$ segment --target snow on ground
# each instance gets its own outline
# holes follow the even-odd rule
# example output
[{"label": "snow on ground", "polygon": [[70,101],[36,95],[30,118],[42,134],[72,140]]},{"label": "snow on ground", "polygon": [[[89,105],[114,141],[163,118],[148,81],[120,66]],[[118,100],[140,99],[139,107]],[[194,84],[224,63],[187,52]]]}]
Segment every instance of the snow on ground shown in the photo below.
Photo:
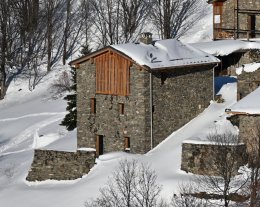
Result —
[{"label": "snow on ground", "polygon": [[226,56],[232,53],[241,51],[245,50],[254,49],[260,49],[260,43],[259,39],[254,39],[254,41],[238,40],[222,40],[205,42],[201,43],[198,43],[190,44],[194,47],[212,55],[217,56]]},{"label": "snow on ground", "polygon": [[[39,93],[29,91],[25,98],[25,91],[21,97],[13,87],[12,92],[8,93],[9,98],[14,92],[16,99],[12,98],[6,100],[0,103],[1,112],[0,115],[0,135],[1,139],[0,156],[0,194],[1,206],[10,207],[14,207],[18,204],[23,206],[32,207],[60,206],[64,207],[77,206],[84,206],[84,202],[88,199],[95,198],[98,194],[100,187],[104,186],[108,178],[116,168],[120,159],[136,159],[141,162],[148,163],[158,173],[158,181],[163,187],[162,196],[167,199],[171,197],[173,193],[178,191],[178,185],[193,178],[193,174],[188,174],[180,170],[181,158],[181,143],[186,140],[198,141],[205,138],[208,133],[220,126],[228,126],[225,121],[225,114],[224,109],[235,103],[236,83],[232,83],[224,86],[220,92],[226,101],[225,103],[218,104],[214,102],[201,114],[182,128],[172,134],[158,146],[145,155],[137,155],[120,152],[109,153],[99,157],[95,166],[88,175],[81,179],[74,181],[49,181],[32,184],[24,181],[33,158],[33,148],[43,147],[46,149],[54,149],[74,151],[76,146],[76,131],[68,133],[63,127],[59,126],[60,121],[64,115],[66,104],[63,100],[57,99],[50,99],[46,94],[47,90],[43,90]],[[48,81],[44,81],[40,84],[49,85]]]},{"label": "snow on ground", "polygon": [[236,73],[237,75],[241,75],[243,71],[244,72],[253,72],[259,69],[260,67],[260,63],[251,63],[249,64],[245,64],[242,66],[236,69]]},{"label": "snow on ground", "polygon": [[[181,154],[181,145],[183,141],[188,140],[197,141],[205,139],[207,133],[213,130],[226,128],[234,130],[225,121],[225,114],[224,110],[235,103],[236,83],[231,83],[224,86],[221,91],[226,102],[218,104],[214,102],[200,115],[177,131],[172,133],[168,138],[150,152],[145,155],[137,155],[121,152],[109,153],[101,156],[96,160],[97,164],[91,170],[89,174],[83,178],[75,181],[49,181],[38,183],[29,183],[24,180],[30,168],[33,157],[33,149],[38,148],[73,151],[76,151],[76,130],[68,132],[59,124],[65,114],[66,102],[52,93],[51,84],[62,72],[68,69],[58,65],[55,70],[41,80],[39,84],[34,91],[28,91],[28,81],[21,77],[13,81],[7,93],[6,99],[0,102],[0,206],[7,207],[25,206],[28,207],[83,207],[86,200],[90,198],[95,198],[98,194],[98,189],[103,186],[116,168],[120,159],[135,159],[150,164],[156,171],[158,175],[158,182],[163,185],[162,196],[167,199],[171,197],[173,192],[177,192],[179,183],[186,182],[193,178],[193,174],[188,174],[180,170]],[[213,37],[208,31],[212,31],[212,25],[206,26],[212,23],[211,14],[204,19],[204,25],[202,29],[207,32],[201,32],[201,26],[197,26],[190,34],[183,38],[192,42]]]},{"label": "snow on ground", "polygon": [[239,101],[233,105],[228,109],[229,113],[234,113],[251,114],[260,114],[260,87],[257,88],[257,89],[249,94]]},{"label": "snow on ground", "polygon": [[[205,17],[198,21],[197,24],[182,37],[180,39],[181,41],[189,43],[204,42],[211,41],[213,38],[213,21],[212,8],[213,7],[209,6],[208,9],[209,10]],[[204,2],[207,4],[206,1]],[[208,6],[208,5],[204,5],[207,6]]]}]

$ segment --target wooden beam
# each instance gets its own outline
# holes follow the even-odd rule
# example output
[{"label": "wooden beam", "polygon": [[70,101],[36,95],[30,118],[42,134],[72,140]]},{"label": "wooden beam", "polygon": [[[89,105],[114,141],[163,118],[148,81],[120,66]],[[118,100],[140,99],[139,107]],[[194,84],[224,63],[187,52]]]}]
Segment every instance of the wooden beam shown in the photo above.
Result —
[{"label": "wooden beam", "polygon": [[234,115],[240,115],[253,116],[259,116],[260,114],[256,113],[257,114],[252,114],[244,112],[232,111],[226,111],[227,114]]}]

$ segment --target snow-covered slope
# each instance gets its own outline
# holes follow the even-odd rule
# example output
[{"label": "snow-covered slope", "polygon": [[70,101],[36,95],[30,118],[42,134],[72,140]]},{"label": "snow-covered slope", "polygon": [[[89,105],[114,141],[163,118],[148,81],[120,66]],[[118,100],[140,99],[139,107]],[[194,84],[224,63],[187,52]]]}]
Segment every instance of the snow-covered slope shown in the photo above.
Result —
[{"label": "snow-covered slope", "polygon": [[[136,155],[120,152],[110,153],[102,156],[97,160],[97,164],[85,178],[74,181],[68,181],[60,182],[50,181],[32,184],[24,181],[31,163],[33,154],[33,141],[40,138],[46,140],[41,142],[41,146],[47,145],[49,142],[59,138],[59,140],[44,148],[74,150],[76,137],[74,132],[68,134],[64,128],[59,125],[60,121],[64,115],[65,102],[59,99],[55,100],[48,98],[45,91],[33,94],[29,97],[25,97],[16,95],[17,99],[9,99],[0,103],[1,111],[0,119],[1,135],[0,174],[1,172],[0,183],[1,187],[0,192],[1,205],[8,207],[13,207],[19,204],[30,207],[63,206],[84,206],[85,200],[95,197],[98,193],[98,189],[103,186],[116,167],[120,159],[125,158],[133,158],[143,162],[148,163],[155,169],[158,175],[158,182],[163,185],[162,196],[169,199],[173,192],[177,191],[179,183],[192,179],[192,174],[187,174],[184,172],[180,171],[181,153],[181,143],[185,140],[196,140],[203,139],[211,130],[215,130],[218,125],[225,125],[224,119],[225,115],[224,109],[228,107],[235,102],[236,84],[226,84],[222,91],[226,102],[221,104],[212,103],[203,113],[182,128],[171,135],[162,143],[154,149],[145,155]],[[7,95],[12,97],[12,92]],[[48,84],[44,80],[42,84]]]},{"label": "snow-covered slope", "polygon": [[[171,197],[172,193],[177,191],[179,183],[192,179],[193,175],[180,171],[181,153],[181,143],[185,140],[199,141],[204,139],[209,131],[214,130],[218,127],[226,126],[224,109],[235,103],[236,85],[235,83],[225,85],[221,92],[226,102],[221,104],[213,103],[201,114],[182,128],[170,135],[167,139],[154,149],[145,155],[136,155],[120,152],[110,153],[99,157],[95,166],[88,175],[81,179],[74,181],[64,181],[62,182],[48,181],[40,183],[27,183],[25,179],[33,157],[33,148],[43,147],[47,149],[65,150],[74,151],[76,148],[76,130],[69,133],[59,124],[65,114],[66,102],[58,97],[53,97],[51,86],[53,80],[58,78],[62,71],[68,69],[58,65],[55,70],[43,78],[38,86],[32,92],[28,90],[28,80],[25,80],[21,77],[12,82],[7,94],[6,99],[0,102],[0,206],[7,207],[25,206],[28,207],[82,207],[87,199],[92,198],[97,196],[99,188],[103,186],[116,167],[120,159],[125,158],[133,158],[143,162],[148,163],[155,169],[158,175],[158,182],[163,185],[162,196],[167,199]],[[198,40],[204,39],[211,36],[207,31],[211,31],[211,28],[204,28],[207,35],[195,35],[198,33],[202,34],[201,28],[197,26],[199,29],[186,39],[196,42]],[[207,17],[204,20],[204,25],[210,25],[211,18]]]}]

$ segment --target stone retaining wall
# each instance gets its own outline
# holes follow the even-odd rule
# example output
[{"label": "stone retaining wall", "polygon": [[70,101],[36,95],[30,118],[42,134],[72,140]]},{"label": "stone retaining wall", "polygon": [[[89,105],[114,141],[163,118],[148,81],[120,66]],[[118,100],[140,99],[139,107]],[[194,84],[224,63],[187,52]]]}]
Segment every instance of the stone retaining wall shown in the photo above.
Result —
[{"label": "stone retaining wall", "polygon": [[245,72],[243,71],[241,75],[238,76],[238,83],[237,87],[238,99],[239,101],[241,99],[255,90],[260,86],[260,69],[259,69],[254,72]]},{"label": "stone retaining wall", "polygon": [[235,154],[236,162],[235,160],[234,174],[236,174],[239,167],[247,163],[246,154],[246,147],[244,144],[238,145],[221,146],[219,145],[205,144],[183,143],[182,146],[182,156],[181,169],[187,172],[190,172],[195,174],[204,175],[217,175],[216,165],[214,165],[214,161],[216,157],[217,156],[221,155],[221,154],[225,148],[231,153],[229,154]]},{"label": "stone retaining wall", "polygon": [[27,177],[26,180],[31,181],[41,181],[50,179],[59,180],[71,180],[79,178],[88,173],[93,166],[95,162],[95,152],[82,151],[72,152],[55,151],[49,150],[35,150],[34,159]]}]

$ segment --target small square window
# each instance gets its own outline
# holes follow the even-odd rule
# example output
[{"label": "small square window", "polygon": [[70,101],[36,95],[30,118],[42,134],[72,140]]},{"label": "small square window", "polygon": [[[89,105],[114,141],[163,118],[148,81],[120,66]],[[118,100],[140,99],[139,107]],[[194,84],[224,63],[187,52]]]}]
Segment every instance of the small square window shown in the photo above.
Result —
[{"label": "small square window", "polygon": [[121,115],[125,115],[124,114],[125,110],[124,112],[125,108],[125,107],[123,103],[119,103],[118,106],[119,110],[119,114]]},{"label": "small square window", "polygon": [[96,98],[91,98],[91,112],[92,114],[96,114]]}]

